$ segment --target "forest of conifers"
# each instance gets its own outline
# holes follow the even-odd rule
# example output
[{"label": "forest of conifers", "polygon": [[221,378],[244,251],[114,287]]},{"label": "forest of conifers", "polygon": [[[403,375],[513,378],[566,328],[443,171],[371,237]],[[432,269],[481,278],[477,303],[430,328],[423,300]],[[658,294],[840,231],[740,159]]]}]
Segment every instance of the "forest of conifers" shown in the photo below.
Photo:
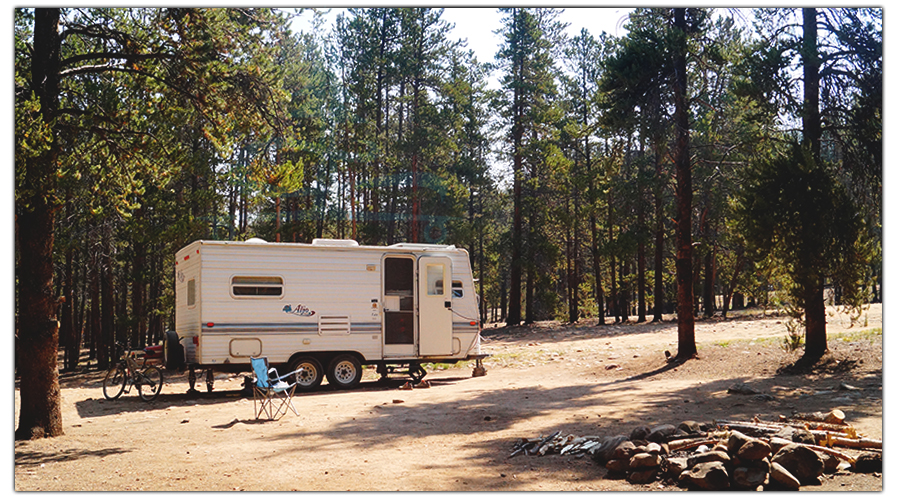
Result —
[{"label": "forest of conifers", "polygon": [[[668,8],[633,9],[619,37],[588,30],[569,37],[554,8],[504,8],[495,58],[481,62],[464,42],[453,38],[439,8],[352,8],[306,32],[292,32],[291,13],[268,9],[15,9],[16,282],[17,350],[55,319],[67,370],[75,370],[82,347],[101,368],[110,362],[116,339],[136,347],[158,343],[174,324],[173,261],[177,249],[197,239],[310,242],[315,238],[349,238],[368,245],[414,242],[451,244],[469,249],[484,320],[514,323],[594,317],[601,322],[652,321],[675,311],[675,230],[689,212],[691,269],[696,317],[726,314],[736,301],[800,307],[812,288],[831,290],[828,300],[850,304],[880,299],[882,219],[882,13],[880,9],[815,9],[812,36],[801,9],[686,10],[679,26]],[[678,211],[675,160],[679,137],[687,137],[691,180],[686,212]],[[687,134],[677,124],[677,54],[685,54]]]}]

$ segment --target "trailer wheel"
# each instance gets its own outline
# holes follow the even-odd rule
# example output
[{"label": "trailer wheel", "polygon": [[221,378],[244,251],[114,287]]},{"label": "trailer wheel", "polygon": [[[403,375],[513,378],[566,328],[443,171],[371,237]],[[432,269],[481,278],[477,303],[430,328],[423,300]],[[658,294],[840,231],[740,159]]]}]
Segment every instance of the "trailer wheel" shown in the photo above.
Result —
[{"label": "trailer wheel", "polygon": [[301,357],[293,361],[290,366],[290,372],[296,372],[294,376],[296,381],[296,385],[299,390],[304,391],[310,390],[319,386],[323,379],[323,371],[320,363],[315,358],[307,357]]},{"label": "trailer wheel", "polygon": [[332,360],[326,373],[329,383],[339,389],[348,389],[354,387],[360,382],[362,374],[362,366],[356,357],[351,355],[339,355]]}]

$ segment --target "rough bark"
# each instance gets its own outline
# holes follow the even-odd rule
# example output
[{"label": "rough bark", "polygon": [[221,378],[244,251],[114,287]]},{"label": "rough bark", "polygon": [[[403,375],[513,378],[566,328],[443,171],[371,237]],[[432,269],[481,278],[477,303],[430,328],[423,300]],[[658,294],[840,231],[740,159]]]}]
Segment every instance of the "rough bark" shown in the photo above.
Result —
[{"label": "rough bark", "polygon": [[[801,57],[803,62],[804,82],[804,103],[802,120],[804,141],[810,149],[816,162],[820,161],[820,149],[821,125],[819,107],[819,60],[817,48],[817,13],[815,8],[803,8],[803,40]],[[804,302],[806,335],[804,361],[816,361],[827,351],[826,326],[823,280],[821,278],[814,281],[810,280],[805,284]]]},{"label": "rough bark", "polygon": [[[523,240],[522,197],[523,166],[522,157],[522,139],[524,134],[521,90],[516,86],[513,92],[513,117],[514,121],[512,129],[513,157],[513,223],[510,274],[509,302],[506,318],[506,325],[518,325],[521,321],[521,292],[523,264],[521,250]],[[521,73],[521,61],[516,61],[515,73]]]},{"label": "rough bark", "polygon": [[[57,300],[53,292],[53,256],[55,215],[60,206],[52,200],[56,190],[56,175],[59,147],[55,140],[39,156],[25,158],[25,184],[29,189],[17,214],[16,235],[19,254],[18,283],[17,287],[19,312],[16,322],[16,349],[18,353],[16,371],[20,378],[20,408],[18,426],[14,434],[17,440],[63,435],[57,360],[59,341],[59,323],[57,319]],[[59,33],[60,9],[35,9],[34,44],[31,89],[40,101],[40,119],[52,126],[58,110],[60,47],[61,42]]]},{"label": "rough bark", "polygon": [[592,214],[590,220],[592,231],[592,263],[595,281],[595,297],[598,309],[598,324],[601,325],[605,324],[605,307],[604,292],[602,284],[602,275],[600,262],[599,241],[599,233],[596,216]]},{"label": "rough bark", "polygon": [[[686,43],[683,37],[675,50],[675,61],[674,94],[675,108],[674,117],[676,136],[674,153],[676,174],[676,193],[677,213],[676,240],[676,272],[678,327],[678,350],[677,359],[685,359],[695,356],[697,352],[695,343],[693,310],[694,296],[692,280],[692,237],[691,233],[692,191],[691,166],[689,152],[689,122],[687,106]],[[685,9],[678,7],[675,11],[675,27],[686,38],[686,28]]]},{"label": "rough bark", "polygon": [[664,216],[662,204],[662,162],[659,154],[655,155],[657,183],[654,194],[655,226],[654,271],[654,295],[653,322],[661,322],[663,319],[663,305],[665,301],[663,286]]}]

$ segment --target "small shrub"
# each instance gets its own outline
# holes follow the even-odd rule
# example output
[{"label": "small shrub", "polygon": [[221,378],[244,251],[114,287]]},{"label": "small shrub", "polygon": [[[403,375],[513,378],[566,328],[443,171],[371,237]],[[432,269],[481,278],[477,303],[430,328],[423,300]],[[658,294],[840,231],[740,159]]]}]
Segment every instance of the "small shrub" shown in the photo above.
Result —
[{"label": "small shrub", "polygon": [[804,345],[803,324],[802,318],[803,318],[802,312],[796,309],[790,310],[789,308],[790,319],[784,323],[788,331],[788,333],[782,341],[782,347],[787,353],[792,353]]}]

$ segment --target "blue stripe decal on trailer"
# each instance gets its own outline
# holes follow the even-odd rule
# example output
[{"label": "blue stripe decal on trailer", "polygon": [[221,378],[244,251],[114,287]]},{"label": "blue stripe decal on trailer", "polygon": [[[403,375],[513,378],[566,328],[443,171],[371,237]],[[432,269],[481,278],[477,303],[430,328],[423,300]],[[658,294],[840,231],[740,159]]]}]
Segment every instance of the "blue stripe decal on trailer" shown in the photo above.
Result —
[{"label": "blue stripe decal on trailer", "polygon": [[[201,328],[201,332],[206,335],[258,334],[260,333],[281,334],[318,334],[319,330],[319,324],[313,324],[256,323],[215,323],[212,327],[204,325]],[[381,323],[358,323],[351,325],[350,334],[381,334]]]}]

